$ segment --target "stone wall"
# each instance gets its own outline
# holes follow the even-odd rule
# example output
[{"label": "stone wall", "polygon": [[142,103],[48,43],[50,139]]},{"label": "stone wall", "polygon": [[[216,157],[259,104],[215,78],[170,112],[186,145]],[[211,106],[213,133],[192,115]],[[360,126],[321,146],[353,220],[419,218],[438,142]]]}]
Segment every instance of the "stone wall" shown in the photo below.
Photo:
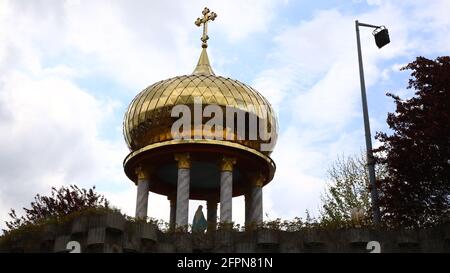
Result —
[{"label": "stone wall", "polygon": [[81,247],[81,252],[102,252],[106,253],[139,252],[149,252],[168,253],[172,252],[187,253],[193,252],[202,253],[260,253],[277,252],[288,253],[317,252],[321,253],[332,252],[370,252],[367,248],[368,241],[378,241],[382,252],[445,252],[450,253],[450,222],[435,228],[416,230],[386,230],[352,229],[330,230],[308,229],[296,232],[292,232],[269,230],[261,230],[249,232],[226,231],[222,230],[207,234],[165,233],[159,231],[154,224],[129,222],[121,214],[115,213],[101,215],[80,216],[65,224],[55,225],[48,225],[33,234],[22,233],[0,245],[0,252],[68,252],[67,243],[71,241],[78,241]]}]

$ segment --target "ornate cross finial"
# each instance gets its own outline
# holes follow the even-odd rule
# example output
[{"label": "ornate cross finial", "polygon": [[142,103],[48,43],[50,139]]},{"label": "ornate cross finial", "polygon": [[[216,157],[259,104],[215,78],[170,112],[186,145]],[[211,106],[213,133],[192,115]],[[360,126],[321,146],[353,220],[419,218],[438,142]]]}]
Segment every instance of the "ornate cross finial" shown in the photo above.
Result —
[{"label": "ornate cross finial", "polygon": [[200,26],[202,23],[203,25],[203,34],[201,38],[202,44],[202,48],[207,48],[207,41],[209,38],[207,34],[207,25],[208,21],[214,21],[217,16],[218,15],[214,12],[210,12],[210,11],[206,6],[202,12],[203,16],[203,18],[197,18],[196,22],[195,20],[195,25]]}]

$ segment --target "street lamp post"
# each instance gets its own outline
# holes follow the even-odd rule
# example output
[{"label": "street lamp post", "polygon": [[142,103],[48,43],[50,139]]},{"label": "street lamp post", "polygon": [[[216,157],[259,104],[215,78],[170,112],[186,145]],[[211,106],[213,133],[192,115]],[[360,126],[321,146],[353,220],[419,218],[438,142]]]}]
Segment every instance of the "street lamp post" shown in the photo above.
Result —
[{"label": "street lamp post", "polygon": [[390,41],[387,29],[381,26],[376,26],[358,22],[358,20],[355,21],[357,43],[360,78],[361,92],[362,103],[364,123],[366,145],[369,176],[369,179],[371,187],[371,196],[372,204],[373,220],[375,225],[378,226],[380,222],[380,211],[378,203],[378,193],[376,185],[375,170],[375,164],[373,155],[372,150],[372,145],[369,119],[367,101],[362,57],[359,29],[359,26],[366,27],[375,28],[374,34],[377,46],[380,48],[389,43]]}]

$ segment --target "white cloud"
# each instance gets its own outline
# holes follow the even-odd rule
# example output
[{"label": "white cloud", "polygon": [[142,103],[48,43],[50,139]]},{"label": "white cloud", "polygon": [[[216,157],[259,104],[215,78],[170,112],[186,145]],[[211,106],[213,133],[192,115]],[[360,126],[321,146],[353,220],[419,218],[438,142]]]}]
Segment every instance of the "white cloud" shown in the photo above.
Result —
[{"label": "white cloud", "polygon": [[228,1],[222,1],[219,0],[215,1],[208,3],[209,8],[217,13],[220,21],[217,25],[217,28],[224,31],[232,42],[236,42],[244,38],[253,32],[262,32],[266,31],[274,16],[274,10],[276,1],[270,0],[256,0],[240,1],[236,0]]},{"label": "white cloud", "polygon": [[276,173],[273,181],[268,184],[264,189],[264,195],[265,213],[269,214],[270,218],[280,217],[285,218],[292,218],[296,216],[303,216],[306,209],[315,213],[318,208],[318,202],[323,186],[324,179],[320,177],[321,170],[324,166],[317,162],[324,162],[328,156],[311,144],[310,135],[304,134],[296,128],[290,127],[281,133],[279,137],[279,143],[283,144],[277,146],[272,156],[277,165]]},{"label": "white cloud", "polygon": [[7,117],[0,120],[1,133],[0,138],[2,145],[0,149],[0,198],[2,219],[5,215],[5,210],[11,207],[23,206],[37,193],[48,192],[51,186],[74,183],[85,186],[92,186],[91,182],[97,184],[102,180],[109,183],[113,182],[120,173],[120,162],[113,162],[123,156],[124,149],[114,144],[98,138],[99,126],[114,110],[116,103],[111,101],[103,101],[95,98],[69,81],[60,78],[44,75],[29,75],[16,71],[12,71],[0,77],[0,107],[2,116]]}]

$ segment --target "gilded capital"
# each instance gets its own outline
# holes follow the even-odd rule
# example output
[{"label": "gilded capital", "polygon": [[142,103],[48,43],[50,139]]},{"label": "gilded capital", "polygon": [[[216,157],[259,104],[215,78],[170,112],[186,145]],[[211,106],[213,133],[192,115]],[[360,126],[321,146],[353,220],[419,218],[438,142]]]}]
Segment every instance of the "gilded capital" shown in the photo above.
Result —
[{"label": "gilded capital", "polygon": [[263,174],[259,173],[260,174],[253,175],[251,178],[252,185],[253,185],[257,187],[263,187],[265,180],[266,182],[266,178]]},{"label": "gilded capital", "polygon": [[220,170],[223,171],[233,171],[233,167],[236,163],[236,158],[227,157],[223,157],[220,163]]},{"label": "gilded capital", "polygon": [[175,154],[175,159],[178,163],[178,169],[190,169],[191,167],[191,162],[190,158],[189,153],[178,153],[180,154]]},{"label": "gilded capital", "polygon": [[141,166],[143,165],[138,165],[136,169],[135,170],[135,174],[137,175],[137,179],[140,180],[149,180],[150,178],[151,172],[151,168],[145,168]]}]

